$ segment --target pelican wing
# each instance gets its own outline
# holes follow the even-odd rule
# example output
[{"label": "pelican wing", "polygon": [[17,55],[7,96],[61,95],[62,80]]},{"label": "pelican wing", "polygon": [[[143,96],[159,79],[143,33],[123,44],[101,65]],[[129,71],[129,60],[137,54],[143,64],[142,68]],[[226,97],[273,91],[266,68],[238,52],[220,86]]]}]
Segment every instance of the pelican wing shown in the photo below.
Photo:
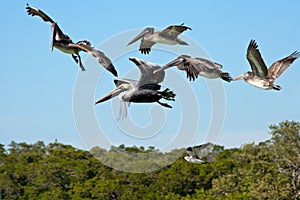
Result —
[{"label": "pelican wing", "polygon": [[140,44],[139,51],[143,54],[149,54],[151,50],[151,47],[156,43],[154,42],[153,42],[142,39]]},{"label": "pelican wing", "polygon": [[214,62],[211,61],[204,58],[195,58],[195,60],[199,61],[194,63],[197,64],[199,64],[205,66],[206,68],[213,69],[217,68],[220,69],[223,67],[221,64]]},{"label": "pelican wing", "polygon": [[187,78],[191,81],[192,79],[193,81],[198,78],[199,73],[202,72],[194,65],[196,64],[190,63],[186,63],[184,64],[178,65],[179,68],[184,68],[185,72],[186,70],[186,74]]},{"label": "pelican wing", "polygon": [[268,78],[275,80],[276,79],[294,62],[300,55],[300,52],[294,51],[296,52],[294,52],[288,56],[282,59],[277,61],[272,64],[268,71]]},{"label": "pelican wing", "polygon": [[176,38],[178,35],[187,30],[191,30],[191,28],[183,25],[183,24],[179,25],[172,25],[168,27],[160,32],[160,35],[166,37]]},{"label": "pelican wing", "polygon": [[34,16],[38,16],[40,17],[46,22],[54,23],[54,22],[49,16],[39,9],[31,6],[30,7],[28,3],[27,6],[28,7],[26,7],[28,15]]},{"label": "pelican wing", "polygon": [[70,44],[69,45],[69,46],[74,47],[76,47],[88,53],[97,59],[99,63],[103,66],[115,76],[118,76],[115,68],[110,59],[102,52],[95,48],[87,41],[80,41],[75,44],[74,43]]},{"label": "pelican wing", "polygon": [[199,72],[200,72],[195,64],[194,65],[192,58],[191,60],[189,56],[182,55],[167,64],[160,69],[159,70],[159,71],[164,70],[168,68],[173,66],[177,66],[180,70],[182,70],[186,71],[186,75],[189,80],[194,80],[199,77],[198,76]]},{"label": "pelican wing", "polygon": [[252,69],[252,71],[254,74],[255,75],[264,78],[262,77],[266,77],[268,74],[267,66],[266,65],[263,60],[258,48],[258,46],[255,40],[251,40],[248,47],[247,51],[247,55],[246,55],[248,62],[249,62]]},{"label": "pelican wing", "polygon": [[214,145],[215,144],[209,143],[205,143],[207,144],[203,144],[198,146],[192,147],[193,151],[193,157],[197,157],[201,159],[202,158],[205,156],[213,149]]},{"label": "pelican wing", "polygon": [[139,79],[138,81],[138,85],[139,87],[144,85],[151,84],[158,84],[160,83],[164,80],[165,74],[164,70],[157,73],[155,73],[153,72],[161,68],[159,65],[149,62],[143,60],[138,58],[132,57],[130,57],[129,60],[131,60],[139,69],[141,74]]},{"label": "pelican wing", "polygon": [[52,23],[51,30],[52,33],[50,34],[52,35],[51,38],[51,50],[53,50],[54,41],[56,40],[55,38],[57,38],[57,40],[58,41],[62,43],[68,44],[73,43],[71,38],[67,35],[63,33],[59,26],[58,27],[57,23]]}]

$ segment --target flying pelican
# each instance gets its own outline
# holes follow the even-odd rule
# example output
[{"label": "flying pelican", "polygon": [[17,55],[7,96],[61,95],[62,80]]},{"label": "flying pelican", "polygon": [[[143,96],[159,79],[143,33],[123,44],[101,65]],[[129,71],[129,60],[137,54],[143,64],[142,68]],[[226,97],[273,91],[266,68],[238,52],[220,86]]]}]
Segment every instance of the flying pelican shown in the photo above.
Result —
[{"label": "flying pelican", "polygon": [[296,51],[284,58],[275,62],[268,68],[267,67],[263,60],[258,48],[258,46],[255,40],[251,40],[247,49],[247,56],[246,54],[247,59],[250,64],[252,71],[252,72],[249,71],[231,80],[234,80],[232,81],[244,79],[247,83],[254,85],[256,87],[266,90],[274,89],[275,90],[279,90],[282,88],[278,85],[274,85],[274,81],[297,59],[300,55],[300,53]]},{"label": "flying pelican", "polygon": [[190,80],[195,80],[198,76],[198,75],[202,76],[206,78],[213,79],[220,78],[228,82],[230,82],[232,79],[229,74],[229,73],[221,71],[222,65],[203,58],[191,58],[190,56],[186,55],[182,55],[177,58],[154,72],[155,73],[156,73],[176,65],[178,69],[186,71],[187,77]]},{"label": "flying pelican", "polygon": [[103,66],[115,76],[117,76],[117,72],[110,59],[102,52],[93,47],[90,42],[89,42],[85,40],[74,43],[71,38],[67,35],[63,33],[59,26],[51,18],[38,8],[32,7],[27,4],[27,7],[26,7],[28,15],[41,17],[45,22],[50,22],[51,24],[52,35],[51,40],[51,46],[50,48],[52,52],[53,48],[54,47],[65,53],[70,54],[71,54],[76,63],[79,63],[79,65],[82,71],[86,71],[82,63],[81,58],[79,54],[80,50],[88,53],[97,59],[99,63]]},{"label": "flying pelican", "polygon": [[137,41],[137,40],[141,39],[139,50],[143,54],[149,54],[151,50],[151,48],[155,43],[159,43],[171,45],[175,45],[177,44],[184,45],[188,45],[187,43],[182,40],[178,38],[177,39],[178,35],[187,30],[191,30],[192,29],[186,26],[182,26],[185,24],[180,24],[182,25],[172,25],[159,32],[154,32],[154,28],[150,27],[146,28],[139,34],[129,42],[128,42],[127,46]]},{"label": "flying pelican", "polygon": [[186,150],[186,152],[190,155],[183,158],[189,162],[201,164],[207,163],[201,159],[205,156],[212,150],[214,145],[211,143],[208,143],[193,147],[188,147]]},{"label": "flying pelican", "polygon": [[[161,86],[159,85],[164,79],[165,73],[164,71],[154,74],[153,71],[161,67],[158,65],[153,63],[147,62],[138,58],[130,57],[129,60],[133,62],[139,69],[141,73],[140,79],[138,81],[129,79],[122,78],[118,78],[114,80],[116,87],[115,89],[106,95],[95,102],[95,105],[108,100],[116,96],[118,96],[121,103],[121,107],[119,117],[119,119],[124,119],[127,115],[127,106],[129,106],[130,102],[137,103],[149,103],[156,102],[163,106],[169,108],[173,108],[169,104],[160,102],[161,99],[169,100],[174,101],[175,93],[168,88],[160,92]],[[125,112],[123,112],[123,108],[125,108]]]}]

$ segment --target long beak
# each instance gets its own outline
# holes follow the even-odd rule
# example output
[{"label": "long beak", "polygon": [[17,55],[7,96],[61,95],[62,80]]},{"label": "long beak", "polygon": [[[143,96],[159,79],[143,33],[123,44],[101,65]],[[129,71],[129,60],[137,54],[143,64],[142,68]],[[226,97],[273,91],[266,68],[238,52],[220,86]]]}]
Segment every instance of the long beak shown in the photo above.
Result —
[{"label": "long beak", "polygon": [[52,23],[51,30],[51,41],[50,50],[53,51],[54,42],[56,35],[56,24]]},{"label": "long beak", "polygon": [[149,31],[147,28],[145,29],[139,34],[129,42],[128,42],[126,46],[128,46],[140,39],[144,37],[145,35],[149,33]]},{"label": "long beak", "polygon": [[123,88],[118,87],[116,88],[106,95],[95,102],[95,105],[102,102],[106,101],[118,95],[125,90],[121,89]]},{"label": "long beak", "polygon": [[245,75],[243,74],[241,75],[236,77],[231,80],[232,81],[240,80],[244,79]]},{"label": "long beak", "polygon": [[183,61],[183,59],[182,58],[178,58],[170,62],[162,67],[158,69],[153,72],[155,74],[159,72],[164,70],[173,66],[176,66],[182,63]]}]

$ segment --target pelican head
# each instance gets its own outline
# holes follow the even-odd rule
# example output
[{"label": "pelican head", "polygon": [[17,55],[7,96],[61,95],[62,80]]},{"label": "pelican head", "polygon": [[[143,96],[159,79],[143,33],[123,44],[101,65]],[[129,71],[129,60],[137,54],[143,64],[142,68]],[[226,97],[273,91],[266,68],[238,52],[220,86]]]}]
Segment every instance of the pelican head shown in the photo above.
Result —
[{"label": "pelican head", "polygon": [[95,102],[95,105],[99,103],[101,103],[115,97],[116,96],[121,95],[121,93],[130,89],[130,84],[129,84],[124,83],[120,85],[106,95]]},{"label": "pelican head", "polygon": [[128,46],[132,44],[138,40],[142,38],[146,35],[149,34],[154,33],[154,28],[147,27],[149,28],[146,28],[134,38],[129,42],[128,42],[126,46]]},{"label": "pelican head", "polygon": [[191,158],[193,155],[193,151],[191,147],[188,147],[186,150],[186,151],[189,155]]}]

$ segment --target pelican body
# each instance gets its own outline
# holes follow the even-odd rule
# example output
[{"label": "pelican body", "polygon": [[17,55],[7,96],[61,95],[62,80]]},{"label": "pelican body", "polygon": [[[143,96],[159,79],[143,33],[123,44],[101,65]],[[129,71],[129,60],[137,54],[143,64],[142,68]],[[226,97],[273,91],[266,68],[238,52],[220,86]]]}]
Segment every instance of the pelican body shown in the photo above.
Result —
[{"label": "pelican body", "polygon": [[[116,88],[112,91],[94,103],[98,104],[108,100],[116,96],[118,96],[121,103],[121,106],[124,105],[120,110],[120,114],[119,119],[123,119],[128,115],[126,109],[129,103],[151,103],[156,102],[165,107],[172,108],[169,104],[160,102],[161,99],[169,100],[170,101],[174,101],[175,93],[168,88],[160,92],[161,86],[159,85],[164,79],[165,74],[164,71],[154,74],[154,70],[159,69],[161,66],[133,57],[128,58],[137,65],[141,73],[140,79],[138,81],[130,79],[120,78],[116,78],[114,81]],[[125,112],[122,110],[125,106]]]},{"label": "pelican body", "polygon": [[193,147],[188,147],[186,150],[189,156],[186,156],[183,158],[189,162],[201,164],[207,163],[201,159],[208,154],[213,148],[214,145],[211,143],[207,143],[205,144],[200,145]]},{"label": "pelican body", "polygon": [[117,76],[117,72],[110,59],[102,52],[93,47],[89,41],[85,40],[74,43],[70,37],[62,32],[62,31],[56,22],[38,8],[32,7],[27,4],[27,13],[32,16],[38,16],[42,18],[44,22],[50,22],[51,24],[51,30],[52,34],[51,39],[51,45],[50,50],[53,51],[53,47],[54,47],[67,54],[71,54],[75,62],[78,63],[82,71],[86,71],[82,63],[81,58],[79,52],[83,51],[88,53],[97,59],[99,63],[103,66],[115,76]]},{"label": "pelican body", "polygon": [[273,89],[275,90],[279,90],[282,88],[278,85],[275,85],[274,82],[300,55],[300,53],[296,51],[284,58],[275,62],[268,68],[267,67],[263,60],[258,48],[258,46],[255,40],[251,40],[248,46],[246,55],[247,59],[250,64],[252,71],[249,71],[231,80],[233,80],[233,81],[242,79],[248,83],[254,86],[265,90],[269,90]]},{"label": "pelican body", "polygon": [[164,70],[173,66],[177,66],[178,69],[186,71],[187,77],[190,80],[195,80],[198,76],[198,75],[202,76],[206,78],[213,79],[220,78],[228,82],[230,82],[232,78],[230,77],[229,73],[221,71],[222,65],[203,58],[191,58],[190,56],[186,55],[182,55],[177,58],[154,72],[155,73]]},{"label": "pelican body", "polygon": [[168,27],[160,32],[154,32],[154,28],[150,27],[146,28],[139,34],[129,42],[128,42],[127,46],[141,39],[141,41],[139,51],[143,54],[149,54],[151,50],[151,47],[156,43],[158,43],[170,45],[178,45],[176,44],[183,45],[188,45],[186,42],[178,38],[178,35],[185,31],[186,30],[190,30],[192,29],[182,24],[180,25],[172,25]]}]

